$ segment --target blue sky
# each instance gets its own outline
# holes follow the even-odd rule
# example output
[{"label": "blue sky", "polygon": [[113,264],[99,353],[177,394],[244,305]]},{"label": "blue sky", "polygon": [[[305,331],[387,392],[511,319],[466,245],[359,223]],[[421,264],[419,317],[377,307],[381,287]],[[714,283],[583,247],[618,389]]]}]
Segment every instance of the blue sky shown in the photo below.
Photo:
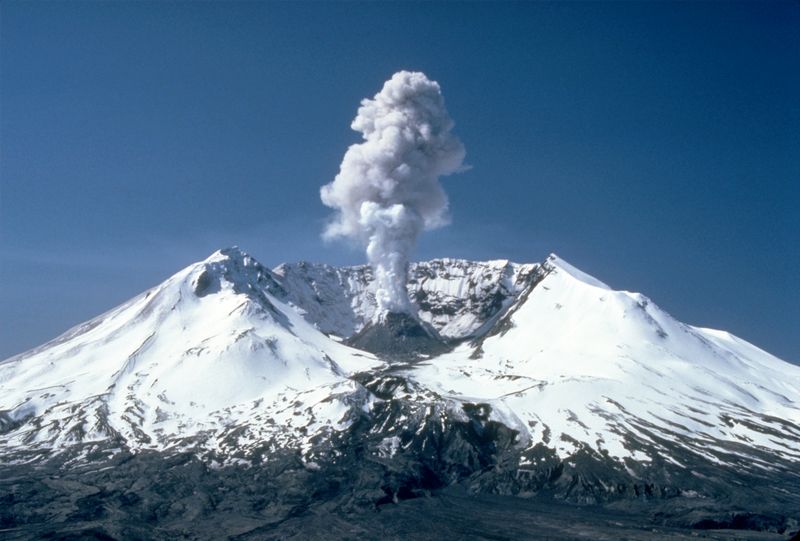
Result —
[{"label": "blue sky", "polygon": [[616,288],[641,291],[679,319],[692,324],[726,329],[785,359],[800,363],[799,208],[800,200],[800,3],[415,3],[3,2],[0,6],[0,359],[32,347],[144,290],[221,246],[238,245],[268,265],[302,259],[340,264],[363,262],[364,255],[341,244],[325,245],[319,237],[329,210],[320,203],[318,189],[335,176],[343,153],[359,136],[348,128],[361,98],[374,95],[393,71],[420,70],[440,83],[472,169],[443,180],[451,201],[452,226],[424,235],[415,257],[507,258],[535,262],[553,252]]}]

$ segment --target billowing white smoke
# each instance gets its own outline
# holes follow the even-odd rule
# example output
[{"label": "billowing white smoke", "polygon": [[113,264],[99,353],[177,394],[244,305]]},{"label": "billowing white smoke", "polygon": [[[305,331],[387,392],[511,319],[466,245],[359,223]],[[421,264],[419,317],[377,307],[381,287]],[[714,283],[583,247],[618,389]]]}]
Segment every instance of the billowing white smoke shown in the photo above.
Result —
[{"label": "billowing white smoke", "polygon": [[406,287],[409,258],[421,231],[446,225],[448,202],[438,178],[461,169],[465,153],[463,145],[451,132],[454,124],[447,112],[439,85],[419,72],[402,71],[395,74],[372,99],[364,99],[351,127],[363,134],[364,142],[350,146],[345,154],[338,174],[332,182],[321,188],[322,203],[338,211],[324,232],[324,238],[349,237],[365,244],[368,259],[375,270],[379,315],[389,312],[412,313]]}]

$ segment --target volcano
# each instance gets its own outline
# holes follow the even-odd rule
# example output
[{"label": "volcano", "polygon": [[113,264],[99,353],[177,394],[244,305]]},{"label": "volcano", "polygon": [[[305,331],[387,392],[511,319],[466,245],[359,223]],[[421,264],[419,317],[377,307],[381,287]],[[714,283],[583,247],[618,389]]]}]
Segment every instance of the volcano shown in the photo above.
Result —
[{"label": "volcano", "polygon": [[269,269],[237,248],[218,251],[133,299],[39,347],[0,363],[0,531],[10,539],[73,538],[132,539],[269,539],[394,538],[425,539],[456,534],[467,539],[577,538],[688,539],[701,528],[708,539],[780,538],[798,529],[800,513],[800,369],[729,333],[680,323],[641,293],[616,291],[554,255],[539,264],[443,259],[411,264],[407,291],[418,315],[378,312],[372,269],[296,263]]}]

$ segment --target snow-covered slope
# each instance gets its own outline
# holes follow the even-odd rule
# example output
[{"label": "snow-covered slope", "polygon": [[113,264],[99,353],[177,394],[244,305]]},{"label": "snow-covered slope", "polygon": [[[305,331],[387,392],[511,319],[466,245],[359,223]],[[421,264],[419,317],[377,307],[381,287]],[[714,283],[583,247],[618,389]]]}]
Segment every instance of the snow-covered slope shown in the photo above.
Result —
[{"label": "snow-covered slope", "polygon": [[[0,364],[0,414],[6,433],[0,443],[9,447],[56,446],[115,438],[131,447],[163,448],[197,441],[210,448],[229,446],[246,447],[249,443],[272,438],[287,445],[326,429],[344,427],[348,409],[370,400],[366,392],[348,375],[380,364],[372,355],[358,352],[327,338],[280,300],[284,293],[270,271],[236,248],[217,252],[204,261],[186,268],[159,285],[119,307],[72,330],[52,342]],[[227,437],[235,430],[235,441]]]},{"label": "snow-covered slope", "polygon": [[530,288],[489,335],[408,370],[408,375],[447,398],[468,402],[483,402],[492,405],[494,418],[522,433],[529,448],[543,442],[565,459],[583,448],[624,461],[647,462],[664,459],[680,466],[686,453],[717,462],[731,462],[747,467],[771,468],[774,464],[750,451],[757,449],[769,455],[800,463],[800,367],[787,363],[727,333],[689,326],[678,322],[641,294],[614,290],[552,255],[543,266],[544,278]]}]

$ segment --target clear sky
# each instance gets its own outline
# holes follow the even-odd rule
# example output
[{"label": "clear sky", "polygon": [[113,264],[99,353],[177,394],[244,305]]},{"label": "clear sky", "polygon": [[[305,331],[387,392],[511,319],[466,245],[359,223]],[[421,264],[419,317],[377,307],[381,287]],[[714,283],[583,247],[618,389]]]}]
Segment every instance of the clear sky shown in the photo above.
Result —
[{"label": "clear sky", "polygon": [[319,237],[329,211],[319,201],[319,187],[335,177],[343,153],[359,136],[348,128],[362,97],[372,96],[397,69],[421,70],[440,83],[472,169],[443,180],[451,201],[452,226],[424,235],[415,256],[540,261],[551,251],[615,288],[640,291],[685,323],[726,329],[785,359],[800,363],[800,218],[800,3],[403,3],[1,2],[0,6],[0,359],[32,347],[156,284],[174,272],[224,246],[238,245],[269,266],[300,259],[337,264],[364,262],[364,254],[341,244],[325,245]]}]

